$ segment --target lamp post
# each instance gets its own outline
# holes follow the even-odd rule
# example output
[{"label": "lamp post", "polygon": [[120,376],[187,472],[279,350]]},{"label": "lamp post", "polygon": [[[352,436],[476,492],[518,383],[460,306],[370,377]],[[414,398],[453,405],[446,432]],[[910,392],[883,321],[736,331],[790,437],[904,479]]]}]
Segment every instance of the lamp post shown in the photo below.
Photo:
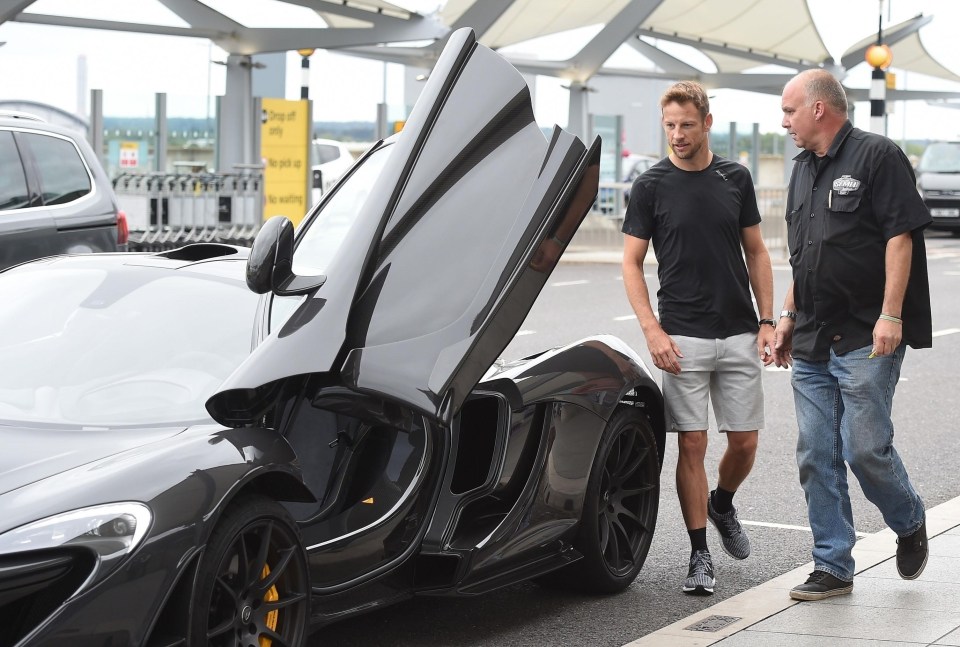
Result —
[{"label": "lamp post", "polygon": [[870,130],[875,133],[886,135],[886,69],[891,65],[893,58],[892,52],[889,46],[883,43],[882,26],[882,0],[880,0],[881,7],[878,28],[877,42],[865,51],[865,61],[874,68],[872,72],[872,80],[869,94],[871,105],[871,115]]},{"label": "lamp post", "polygon": [[296,51],[302,56],[301,63],[301,99],[305,100],[309,98],[309,72],[310,68],[309,61],[309,57],[314,53],[315,49],[313,48],[303,48]]}]

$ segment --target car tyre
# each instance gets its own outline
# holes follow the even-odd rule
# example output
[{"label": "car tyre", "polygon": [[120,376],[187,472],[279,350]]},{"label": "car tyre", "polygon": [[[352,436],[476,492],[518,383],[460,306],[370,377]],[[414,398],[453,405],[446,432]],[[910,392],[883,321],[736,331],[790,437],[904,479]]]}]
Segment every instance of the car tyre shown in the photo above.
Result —
[{"label": "car tyre", "polygon": [[262,647],[294,647],[302,644],[306,638],[309,618],[309,582],[306,558],[297,527],[284,508],[266,497],[257,496],[240,499],[228,509],[212,534],[200,563],[193,596],[190,644],[213,647],[258,645]]},{"label": "car tyre", "polygon": [[656,440],[650,422],[642,412],[634,407],[621,406],[607,423],[596,454],[585,496],[582,519],[573,546],[584,556],[580,560],[541,579],[542,583],[594,594],[608,594],[623,591],[633,582],[645,562],[654,533],[658,511],[660,463]]}]

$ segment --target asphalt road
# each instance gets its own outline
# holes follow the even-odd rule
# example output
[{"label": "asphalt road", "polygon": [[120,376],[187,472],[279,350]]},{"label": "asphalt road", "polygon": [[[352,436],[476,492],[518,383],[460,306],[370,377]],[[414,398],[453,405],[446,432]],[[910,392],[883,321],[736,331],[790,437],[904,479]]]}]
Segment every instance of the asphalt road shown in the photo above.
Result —
[{"label": "asphalt road", "polygon": [[[634,584],[620,595],[597,598],[553,591],[528,583],[474,599],[415,599],[321,629],[309,643],[311,647],[369,645],[431,647],[453,645],[619,646],[810,561],[811,536],[794,460],[796,429],[788,370],[767,369],[764,376],[767,427],[762,432],[755,469],[734,499],[753,542],[753,554],[742,563],[725,556],[711,527],[707,531],[717,571],[717,590],[711,598],[685,597],[678,588],[685,574],[689,546],[676,498],[673,474],[677,454],[675,444],[669,441],[663,474],[658,526],[646,564]],[[927,240],[933,311],[934,349],[908,351],[894,405],[898,449],[928,508],[960,495],[960,473],[957,469],[956,387],[960,362],[960,301],[955,296],[960,286],[960,240],[941,233],[929,233]],[[619,264],[560,264],[516,337],[503,354],[508,360],[597,333],[615,334],[638,350],[650,367],[645,343],[624,294]],[[858,533],[874,533],[885,526],[878,512],[864,497],[851,476],[851,494]],[[786,260],[774,258],[775,302],[778,311],[790,277]],[[724,444],[723,435],[713,434],[708,455],[708,473],[714,473]],[[651,288],[656,285],[656,267],[647,270]]]}]

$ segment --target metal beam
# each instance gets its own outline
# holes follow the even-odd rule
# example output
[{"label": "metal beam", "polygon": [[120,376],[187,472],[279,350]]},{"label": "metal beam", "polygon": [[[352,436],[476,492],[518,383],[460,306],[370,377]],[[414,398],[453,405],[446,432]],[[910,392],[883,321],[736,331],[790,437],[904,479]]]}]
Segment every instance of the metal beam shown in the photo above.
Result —
[{"label": "metal beam", "polygon": [[[916,32],[922,27],[928,24],[933,20],[933,16],[924,16],[919,14],[895,31],[884,33],[884,42],[890,46]],[[865,62],[865,54],[868,48],[876,43],[871,42],[850,52],[843,56],[841,60],[841,65],[846,69],[850,69],[860,63]]]},{"label": "metal beam", "polygon": [[[282,51],[304,48],[334,49],[387,42],[399,42],[421,40],[431,40],[444,37],[448,32],[447,28],[434,21],[426,20],[415,20],[410,23],[369,28],[258,28],[246,29],[239,35],[237,49],[230,53],[249,54]],[[227,49],[224,45],[218,42],[217,44]]]},{"label": "metal beam", "polygon": [[583,83],[595,74],[616,49],[634,33],[662,2],[662,0],[631,0],[615,17],[608,21],[601,31],[567,63],[575,70],[573,78]]},{"label": "metal beam", "polygon": [[192,27],[217,32],[239,32],[245,26],[212,9],[198,0],[159,0],[160,3]]},{"label": "metal beam", "polygon": [[[886,101],[915,100],[923,100],[927,101],[960,98],[960,92],[936,91],[912,90],[899,90],[887,89],[886,94]],[[855,89],[845,88],[848,98],[855,101],[864,101],[869,100],[869,89]]]},{"label": "metal beam", "polygon": [[36,1],[37,0],[0,0],[0,24],[14,19],[19,14]]},{"label": "metal beam", "polygon": [[15,22],[82,28],[97,29],[189,37],[210,39],[215,41],[230,37],[229,33],[186,27],[178,27],[136,23],[67,17],[42,14],[22,13],[15,18]]},{"label": "metal beam", "polygon": [[287,4],[300,6],[312,9],[319,13],[329,13],[377,25],[393,24],[406,22],[421,15],[398,8],[399,14],[393,15],[370,8],[365,8],[340,2],[335,3],[322,0],[282,0]]},{"label": "metal beam", "polygon": [[713,51],[754,61],[763,64],[773,64],[791,67],[799,69],[809,69],[819,67],[817,62],[801,59],[795,59],[764,51],[737,46],[733,46],[728,43],[713,42],[700,38],[687,38],[674,33],[662,32],[650,29],[639,29],[636,34],[648,37],[686,45],[702,50]]},{"label": "metal beam", "polygon": [[637,51],[667,73],[672,73],[686,77],[702,73],[698,69],[657,48],[638,37],[632,37],[627,40],[627,44],[634,48]]}]

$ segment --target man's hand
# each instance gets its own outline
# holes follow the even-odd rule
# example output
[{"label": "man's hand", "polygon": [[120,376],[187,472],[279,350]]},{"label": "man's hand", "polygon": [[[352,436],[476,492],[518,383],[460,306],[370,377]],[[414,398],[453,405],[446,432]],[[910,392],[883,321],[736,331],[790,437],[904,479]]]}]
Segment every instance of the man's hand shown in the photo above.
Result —
[{"label": "man's hand", "polygon": [[681,371],[678,359],[683,357],[679,348],[672,338],[664,332],[662,328],[658,327],[644,334],[647,340],[649,353],[656,367],[674,375],[678,375]]},{"label": "man's hand", "polygon": [[777,367],[784,368],[788,368],[793,364],[792,351],[792,340],[795,324],[793,320],[787,317],[782,317],[775,330],[775,341],[773,347],[773,362]]},{"label": "man's hand", "polygon": [[766,367],[774,361],[773,351],[776,341],[776,328],[767,324],[761,324],[758,332],[757,339],[757,346],[760,359]]},{"label": "man's hand", "polygon": [[882,319],[878,319],[873,331],[873,347],[872,352],[874,356],[884,356],[893,353],[899,346],[902,340],[902,324]]}]

